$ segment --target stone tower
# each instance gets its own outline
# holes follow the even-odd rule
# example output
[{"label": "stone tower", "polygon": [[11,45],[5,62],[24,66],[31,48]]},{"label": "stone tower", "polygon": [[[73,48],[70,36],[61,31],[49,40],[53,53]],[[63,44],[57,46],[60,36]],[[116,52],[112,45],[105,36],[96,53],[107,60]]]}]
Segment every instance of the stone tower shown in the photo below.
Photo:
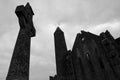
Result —
[{"label": "stone tower", "polygon": [[52,76],[48,77],[51,79],[49,80],[75,80],[74,77],[74,73],[73,68],[71,54],[72,56],[72,51],[71,50],[67,50],[66,42],[65,41],[64,32],[58,27],[55,32],[54,35],[55,49],[56,64],[56,67],[57,73],[54,77]]},{"label": "stone tower", "polygon": [[26,6],[20,5],[19,7],[18,5],[15,12],[18,18],[19,22],[20,28],[18,36],[15,47],[13,53],[13,54],[10,65],[9,70],[7,75],[6,80],[29,80],[29,73],[30,57],[30,47],[31,37],[34,37],[36,32],[34,26],[33,27],[33,23],[32,19],[34,14],[31,7],[29,3],[27,3]]},{"label": "stone tower", "polygon": [[64,32],[58,27],[55,32],[54,34],[55,48],[56,61],[57,75],[62,76],[66,75],[65,74],[64,75],[65,71],[64,68],[65,70],[63,63],[64,62],[63,58],[64,58],[67,51],[67,48],[64,35]]}]

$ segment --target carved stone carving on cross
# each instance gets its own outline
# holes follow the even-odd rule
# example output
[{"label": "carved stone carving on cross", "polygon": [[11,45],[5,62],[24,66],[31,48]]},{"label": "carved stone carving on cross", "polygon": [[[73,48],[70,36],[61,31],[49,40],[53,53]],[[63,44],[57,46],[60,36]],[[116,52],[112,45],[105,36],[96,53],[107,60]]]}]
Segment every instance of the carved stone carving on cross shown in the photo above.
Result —
[{"label": "carved stone carving on cross", "polygon": [[27,33],[29,37],[32,37],[36,35],[36,31],[34,27],[32,19],[34,14],[32,9],[29,3],[27,3],[26,6],[22,5],[18,6],[17,7],[15,12],[19,20],[20,28],[20,29],[24,29],[26,33],[26,35]]}]

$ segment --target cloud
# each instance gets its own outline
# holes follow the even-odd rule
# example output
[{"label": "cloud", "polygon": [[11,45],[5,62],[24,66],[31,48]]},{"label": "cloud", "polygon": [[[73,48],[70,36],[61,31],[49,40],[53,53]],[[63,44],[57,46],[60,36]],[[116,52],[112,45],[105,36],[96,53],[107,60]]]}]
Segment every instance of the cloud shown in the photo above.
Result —
[{"label": "cloud", "polygon": [[89,31],[95,34],[99,34],[98,35],[102,32],[105,32],[105,30],[109,30],[112,35],[113,35],[115,39],[116,38],[120,37],[120,32],[119,34],[120,26],[120,21],[116,20],[114,20],[114,21],[106,23],[101,24],[94,26],[91,27],[87,29]]},{"label": "cloud", "polygon": [[[35,18],[36,16],[35,20],[37,20],[34,22],[38,22],[44,23],[51,22],[55,24],[63,24],[65,23],[77,25],[75,24],[83,25],[81,24],[86,25],[91,25],[103,23],[114,20],[115,19],[119,19],[119,12],[120,14],[119,6],[120,8],[119,4],[120,2],[119,0],[113,1],[115,0],[91,0],[93,1],[85,0],[73,0],[75,1],[71,0],[50,0],[52,1],[44,0],[46,1],[40,0],[39,2],[35,1],[34,0],[33,7],[35,7],[34,11],[37,12]],[[39,21],[38,20],[39,17]]]}]

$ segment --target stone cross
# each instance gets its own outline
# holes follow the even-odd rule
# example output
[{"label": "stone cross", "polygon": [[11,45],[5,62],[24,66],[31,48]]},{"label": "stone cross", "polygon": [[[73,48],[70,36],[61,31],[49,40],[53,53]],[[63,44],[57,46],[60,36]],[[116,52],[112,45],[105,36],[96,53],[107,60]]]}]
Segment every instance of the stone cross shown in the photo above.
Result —
[{"label": "stone cross", "polygon": [[29,73],[30,57],[30,47],[31,37],[34,37],[36,32],[34,27],[33,24],[32,18],[34,14],[31,7],[29,3],[27,3],[26,6],[20,5],[19,7],[18,5],[15,12],[17,16],[19,21],[20,29],[16,43],[13,53],[13,54],[10,65],[9,70],[7,75],[6,80],[29,80]]}]

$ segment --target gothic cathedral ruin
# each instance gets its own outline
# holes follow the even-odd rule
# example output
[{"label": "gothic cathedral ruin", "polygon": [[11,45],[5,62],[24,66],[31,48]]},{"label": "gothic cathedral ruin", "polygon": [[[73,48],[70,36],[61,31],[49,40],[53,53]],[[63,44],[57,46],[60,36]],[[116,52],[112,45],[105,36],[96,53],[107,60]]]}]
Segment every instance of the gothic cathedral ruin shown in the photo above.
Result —
[{"label": "gothic cathedral ruin", "polygon": [[114,39],[112,35],[111,35],[109,31],[104,32],[99,35],[96,35],[89,32],[81,31],[81,33],[78,33],[73,46],[72,50],[67,50],[66,42],[65,41],[64,32],[58,27],[55,32],[54,34],[55,48],[56,69],[56,73],[58,73],[54,76],[50,76],[50,80],[120,80],[120,38]]}]

